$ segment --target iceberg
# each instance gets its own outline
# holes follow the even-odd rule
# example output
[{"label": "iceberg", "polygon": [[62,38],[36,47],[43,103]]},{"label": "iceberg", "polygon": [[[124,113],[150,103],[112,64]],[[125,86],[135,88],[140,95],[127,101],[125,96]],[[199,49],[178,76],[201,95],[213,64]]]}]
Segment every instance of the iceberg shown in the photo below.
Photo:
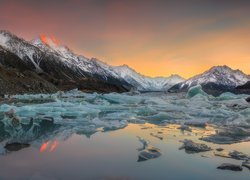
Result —
[{"label": "iceberg", "polygon": [[201,85],[197,85],[197,86],[192,87],[188,90],[187,94],[187,98],[191,98],[197,95],[208,96],[208,94],[203,91]]}]

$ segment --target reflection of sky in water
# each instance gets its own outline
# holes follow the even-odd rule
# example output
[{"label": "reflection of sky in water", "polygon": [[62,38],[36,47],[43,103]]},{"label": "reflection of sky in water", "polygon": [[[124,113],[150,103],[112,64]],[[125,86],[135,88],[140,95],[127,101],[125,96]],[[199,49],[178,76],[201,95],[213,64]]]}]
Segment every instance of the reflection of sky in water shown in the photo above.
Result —
[{"label": "reflection of sky in water", "polygon": [[[45,142],[40,149],[33,146],[0,157],[0,178],[17,179],[26,179],[29,177],[36,179],[78,179],[89,178],[93,179],[106,178],[129,178],[133,179],[137,178],[144,179],[224,179],[249,179],[249,170],[245,169],[241,172],[236,172],[217,170],[216,167],[222,163],[229,162],[240,164],[241,161],[217,157],[213,157],[213,152],[209,152],[194,154],[187,154],[182,150],[177,150],[182,144],[178,141],[186,138],[195,140],[197,143],[200,136],[196,136],[188,132],[183,134],[176,130],[176,126],[171,126],[171,128],[165,128],[147,124],[140,125],[130,124],[127,128],[115,131],[103,132],[99,132],[88,138],[82,135],[74,135],[65,141],[53,139]],[[156,147],[161,149],[162,154],[159,158],[137,163],[138,153],[137,148],[141,146],[136,136],[142,137],[150,141],[150,143]],[[210,143],[206,143],[214,148],[222,147],[228,150],[238,150],[250,154],[250,142],[230,145],[215,145]],[[160,131],[163,132],[163,141],[149,134],[151,133],[156,134]],[[208,156],[208,158],[200,156],[202,155]],[[201,130],[198,134],[203,134]],[[142,129],[146,127],[150,128]]]}]

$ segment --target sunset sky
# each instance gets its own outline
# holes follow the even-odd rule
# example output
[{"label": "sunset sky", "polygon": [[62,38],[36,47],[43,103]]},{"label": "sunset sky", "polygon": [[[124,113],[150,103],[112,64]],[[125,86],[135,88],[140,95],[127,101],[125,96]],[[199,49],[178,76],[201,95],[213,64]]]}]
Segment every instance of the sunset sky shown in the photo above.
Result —
[{"label": "sunset sky", "polygon": [[167,76],[173,74],[178,74],[187,78],[203,71],[215,65],[227,65],[233,68],[240,69],[249,74],[250,74],[250,0],[152,0],[42,0],[0,0],[0,29],[6,29],[23,38],[30,40],[40,34],[53,35],[75,52],[83,55],[87,57],[95,57],[113,65],[119,65],[126,64],[143,74],[151,76]]}]

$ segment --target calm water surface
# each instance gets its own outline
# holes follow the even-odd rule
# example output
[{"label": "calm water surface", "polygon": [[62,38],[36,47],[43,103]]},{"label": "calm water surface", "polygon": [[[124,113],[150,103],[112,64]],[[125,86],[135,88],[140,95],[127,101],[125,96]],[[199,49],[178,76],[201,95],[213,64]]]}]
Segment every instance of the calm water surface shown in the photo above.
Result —
[{"label": "calm water surface", "polygon": [[[200,135],[205,132],[197,130],[197,133],[183,133],[176,129],[174,125],[166,128],[148,124],[129,124],[126,128],[118,130],[105,132],[98,132],[88,137],[81,135],[74,134],[64,139],[53,139],[40,143],[33,143],[30,147],[26,148],[0,156],[0,179],[193,179],[225,179],[229,180],[240,179],[250,180],[250,171],[244,168],[242,172],[224,171],[215,168],[222,163],[231,162],[239,165],[241,161],[217,157],[213,156],[213,151],[204,153],[188,154],[185,151],[177,149],[182,145],[178,140],[188,139],[192,139],[197,142]],[[138,153],[137,148],[142,146],[138,140],[137,136],[144,138],[157,148],[161,149],[162,155],[158,158],[141,162],[137,162],[138,158]],[[217,145],[206,143],[214,148],[222,147],[228,150],[238,150],[250,154],[250,142],[228,145]],[[156,134],[162,132],[163,141],[151,135]]]}]

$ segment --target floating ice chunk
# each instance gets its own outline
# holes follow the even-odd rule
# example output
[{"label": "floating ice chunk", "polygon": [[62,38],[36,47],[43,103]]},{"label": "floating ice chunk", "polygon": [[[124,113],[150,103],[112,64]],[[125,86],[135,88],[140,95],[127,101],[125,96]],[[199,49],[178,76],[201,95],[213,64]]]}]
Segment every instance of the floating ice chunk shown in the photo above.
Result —
[{"label": "floating ice chunk", "polygon": [[186,140],[183,141],[183,145],[178,149],[182,150],[180,149],[186,149],[184,150],[188,153],[197,153],[201,152],[210,151],[213,149],[211,148],[205,144],[197,143],[196,143],[191,140],[184,139]]},{"label": "floating ice chunk", "polygon": [[230,152],[217,152],[213,154],[216,156],[218,156],[226,158],[230,158],[238,160],[243,160],[247,161],[250,160],[250,156],[241,152],[237,151],[234,151]]},{"label": "floating ice chunk", "polygon": [[143,147],[142,148],[138,148],[139,153],[138,158],[138,162],[144,161],[152,159],[157,158],[162,155],[161,154],[160,149],[156,148],[153,146],[149,144],[149,142],[144,139],[140,137],[138,137],[139,141],[143,144]]},{"label": "floating ice chunk", "polygon": [[127,122],[126,120],[121,120],[123,121],[115,120],[117,121],[112,121],[106,122],[104,125],[104,129],[103,127],[104,131],[115,130],[120,129],[126,127],[128,123]]},{"label": "floating ice chunk", "polygon": [[238,142],[246,141],[250,140],[249,138],[250,136],[250,130],[249,128],[239,127],[241,126],[231,125],[233,126],[222,127],[218,130],[216,134],[206,137],[200,138],[200,139],[208,142],[212,142],[218,144],[230,144]]},{"label": "floating ice chunk", "polygon": [[102,97],[112,103],[119,103],[134,104],[139,104],[144,102],[144,98],[139,96],[131,96],[124,94],[111,93],[109,94],[102,95],[104,96]]},{"label": "floating ice chunk", "polygon": [[247,155],[241,152],[237,151],[233,151],[229,153],[229,156],[234,159],[241,160],[250,160],[250,156]]},{"label": "floating ice chunk", "polygon": [[140,152],[139,151],[138,162],[149,160],[151,159],[158,158],[160,155],[161,157],[161,154],[160,149],[153,147],[148,147],[148,148]]},{"label": "floating ice chunk", "polygon": [[208,96],[208,94],[203,91],[201,85],[197,85],[197,86],[192,87],[188,90],[187,94],[187,98],[191,98],[197,95]]},{"label": "floating ice chunk", "polygon": [[238,171],[242,171],[242,169],[243,171],[242,166],[229,163],[225,163],[221,164],[221,165],[217,167],[217,169],[226,170]]}]

